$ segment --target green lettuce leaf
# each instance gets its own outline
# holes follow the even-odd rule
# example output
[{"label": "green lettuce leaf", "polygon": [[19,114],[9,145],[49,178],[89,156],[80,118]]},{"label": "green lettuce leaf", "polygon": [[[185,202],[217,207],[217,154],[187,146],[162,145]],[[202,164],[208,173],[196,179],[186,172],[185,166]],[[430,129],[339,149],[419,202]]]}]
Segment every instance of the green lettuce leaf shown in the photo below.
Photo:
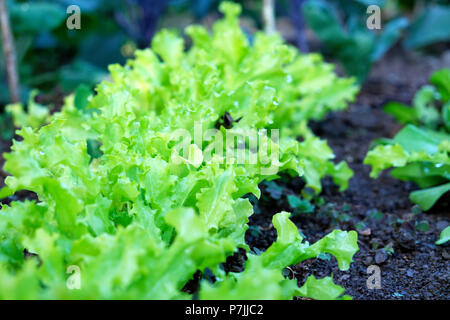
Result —
[{"label": "green lettuce leaf", "polygon": [[437,241],[436,242],[437,245],[440,245],[445,243],[449,241],[450,239],[450,227],[446,227],[441,233],[440,235],[440,239]]},{"label": "green lettuce leaf", "polygon": [[220,279],[212,285],[204,281],[200,293],[201,299],[239,299],[246,300],[259,298],[266,299],[291,299],[295,296],[299,296],[322,300],[338,299],[344,293],[345,289],[333,283],[332,278],[328,277],[317,280],[311,275],[301,288],[297,287],[296,281],[287,279],[282,276],[281,270],[290,265],[295,264],[323,253],[333,254],[337,259],[340,270],[345,270],[349,268],[353,255],[358,251],[357,240],[357,235],[355,231],[346,232],[336,230],[311,246],[302,239],[296,226],[289,219],[289,213],[281,212],[273,216],[273,224],[278,234],[277,240],[264,252],[260,255],[249,254],[245,270],[240,273],[230,273],[224,279]]}]

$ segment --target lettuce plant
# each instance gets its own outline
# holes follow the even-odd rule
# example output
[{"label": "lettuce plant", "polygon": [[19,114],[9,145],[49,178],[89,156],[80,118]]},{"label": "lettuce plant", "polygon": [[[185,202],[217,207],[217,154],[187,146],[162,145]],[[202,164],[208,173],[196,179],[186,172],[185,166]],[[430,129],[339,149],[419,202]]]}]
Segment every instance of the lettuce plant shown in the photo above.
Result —
[{"label": "lettuce plant", "polygon": [[447,243],[450,239],[450,225],[443,230],[442,231],[440,235],[440,239],[436,241],[436,244],[441,245]]},{"label": "lettuce plant", "polygon": [[397,121],[403,124],[412,124],[419,126],[426,127],[430,129],[438,129],[443,126],[447,131],[450,131],[450,69],[445,68],[434,73],[430,78],[431,85],[424,85],[415,95],[413,101],[412,107],[403,104],[398,102],[390,102],[383,107],[385,111],[395,117]]},{"label": "lettuce plant", "polygon": [[[240,6],[225,2],[220,6],[225,17],[214,24],[212,33],[199,26],[191,26],[186,30],[193,42],[186,52],[183,38],[165,29],[154,37],[152,48],[136,52],[136,57],[124,66],[110,65],[110,80],[98,84],[95,95],[87,95],[84,89],[66,98],[62,111],[52,115],[49,123],[41,128],[26,126],[17,132],[24,140],[14,142],[11,153],[5,154],[6,186],[0,193],[4,197],[22,189],[36,192],[39,201],[15,201],[2,207],[0,214],[0,298],[167,299],[186,299],[193,298],[182,289],[197,271],[211,270],[216,278],[214,283],[201,281],[199,298],[241,298],[288,299],[297,295],[321,299],[340,299],[344,289],[332,283],[331,277],[321,279],[309,278],[302,287],[282,276],[282,268],[326,252],[335,256],[341,269],[347,270],[358,247],[356,233],[336,230],[311,245],[301,237],[296,226],[289,219],[289,213],[281,212],[272,218],[279,238],[261,255],[248,254],[244,272],[227,274],[220,265],[239,248],[250,250],[244,238],[253,209],[245,195],[251,193],[260,197],[259,182],[277,178],[280,171],[303,176],[308,186],[320,193],[322,176],[329,175],[344,190],[352,173],[345,163],[333,164],[333,153],[326,143],[313,135],[306,127],[308,119],[320,119],[329,111],[343,109],[358,91],[352,79],[339,79],[319,55],[301,55],[294,48],[284,44],[279,36],[256,33],[251,43],[239,27]],[[243,151],[245,156],[254,157],[257,149],[270,148],[270,163],[259,158],[253,163],[236,161],[235,153],[226,153],[234,147],[204,139],[196,141],[198,131],[214,130],[216,135],[232,133],[239,139],[245,139],[247,130],[258,130],[257,143]],[[80,286],[74,289],[65,282],[73,279],[65,271],[80,270]],[[265,133],[280,128],[280,136],[277,140]],[[179,153],[185,144],[189,153]],[[266,171],[268,165],[276,171]]]},{"label": "lettuce plant", "polygon": [[318,38],[324,45],[327,52],[340,61],[348,74],[356,76],[360,82],[363,82],[369,74],[373,64],[381,59],[399,40],[409,24],[408,18],[398,15],[383,25],[383,27],[376,33],[368,29],[366,20],[369,16],[367,12],[369,6],[376,5],[384,8],[388,1],[381,0],[373,0],[369,1],[361,0],[352,1],[340,0],[331,1],[317,0],[307,0],[303,7],[303,14],[308,25],[314,32]]},{"label": "lettuce plant", "polygon": [[381,171],[391,167],[396,167],[390,173],[395,177],[402,180],[415,182],[422,190],[411,192],[410,199],[424,210],[429,210],[441,196],[450,191],[450,101],[450,69],[444,69],[432,74],[431,81],[435,86],[424,86],[415,96],[412,108],[398,103],[390,103],[384,108],[401,122],[407,124],[392,140],[384,140],[383,144],[377,146],[367,154],[364,163],[372,166],[371,177],[377,177]]}]

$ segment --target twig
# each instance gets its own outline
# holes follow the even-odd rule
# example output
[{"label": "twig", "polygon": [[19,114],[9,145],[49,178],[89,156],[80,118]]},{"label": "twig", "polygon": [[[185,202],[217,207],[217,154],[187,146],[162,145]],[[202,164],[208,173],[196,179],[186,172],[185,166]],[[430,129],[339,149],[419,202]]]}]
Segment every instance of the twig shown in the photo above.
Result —
[{"label": "twig", "polygon": [[271,34],[275,32],[276,30],[275,19],[275,15],[274,0],[264,0],[263,3],[263,19],[265,31],[267,34]]},{"label": "twig", "polygon": [[2,35],[3,45],[3,53],[4,51],[6,70],[7,76],[11,102],[15,103],[20,101],[19,90],[19,79],[17,69],[16,61],[16,57],[13,40],[6,3],[6,0],[0,0],[0,27]]}]

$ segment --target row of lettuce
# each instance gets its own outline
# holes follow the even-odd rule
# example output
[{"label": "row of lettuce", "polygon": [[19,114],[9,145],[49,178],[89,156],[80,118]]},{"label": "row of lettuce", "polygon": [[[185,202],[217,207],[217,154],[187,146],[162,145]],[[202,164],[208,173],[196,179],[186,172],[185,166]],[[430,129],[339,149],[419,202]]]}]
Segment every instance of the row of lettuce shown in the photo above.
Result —
[{"label": "row of lettuce", "polygon": [[[358,248],[356,232],[335,230],[314,244],[307,243],[285,211],[272,216],[278,239],[264,252],[258,255],[251,252],[245,238],[249,216],[254,213],[246,194],[260,195],[259,182],[277,178],[278,171],[304,177],[309,187],[320,193],[322,177],[329,174],[342,189],[346,188],[352,172],[345,163],[334,164],[332,150],[307,129],[307,120],[321,118],[330,111],[343,109],[354,97],[358,89],[353,79],[338,78],[329,64],[324,63],[319,55],[300,55],[296,49],[285,44],[279,36],[258,33],[250,40],[239,27],[240,6],[223,2],[221,9],[225,16],[214,24],[212,33],[199,26],[191,26],[186,31],[192,40],[192,46],[185,52],[183,38],[170,31],[162,31],[154,38],[151,49],[136,52],[136,57],[124,66],[110,65],[110,80],[98,84],[95,96],[83,89],[66,98],[62,111],[49,116],[43,107],[31,102],[26,115],[19,104],[9,107],[21,129],[16,133],[24,139],[13,142],[12,151],[5,155],[6,187],[1,190],[1,197],[13,195],[18,189],[36,192],[39,201],[14,201],[0,210],[0,298],[16,298],[189,299],[193,297],[183,289],[198,271],[212,271],[214,282],[202,278],[197,294],[200,299],[290,299],[295,296],[323,299],[347,299],[343,288],[333,283],[332,277],[317,279],[311,275],[300,288],[297,281],[284,278],[282,271],[286,267],[328,252],[336,258],[340,269],[347,271]],[[267,147],[278,154],[277,171],[269,175],[261,173],[268,163],[240,164],[225,160],[216,149],[210,162],[200,158],[211,143],[190,144],[189,149],[201,160],[181,157],[172,133],[182,128],[193,135],[195,123],[200,123],[204,131],[215,127],[225,113],[237,121],[219,127],[221,132],[233,131],[237,137],[244,136],[249,129],[281,128],[280,139],[276,142],[264,134],[258,140],[258,148]],[[241,273],[226,272],[222,264],[239,249],[247,250],[245,268]],[[80,286],[76,290],[66,284],[70,275],[65,271],[80,268]],[[256,151],[247,149],[248,157]]]}]

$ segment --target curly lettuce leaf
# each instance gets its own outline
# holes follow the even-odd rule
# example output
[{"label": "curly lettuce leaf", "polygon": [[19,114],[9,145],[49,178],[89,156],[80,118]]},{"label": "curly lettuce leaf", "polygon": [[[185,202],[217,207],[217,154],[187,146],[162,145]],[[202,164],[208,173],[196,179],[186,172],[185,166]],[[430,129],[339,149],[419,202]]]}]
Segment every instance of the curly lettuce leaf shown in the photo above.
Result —
[{"label": "curly lettuce leaf", "polygon": [[310,258],[315,257],[322,253],[332,253],[337,259],[340,270],[345,270],[349,268],[353,255],[358,251],[357,240],[357,235],[355,231],[346,232],[336,230],[311,246],[306,242],[302,242],[302,238],[296,226],[289,219],[289,213],[281,212],[273,216],[273,224],[277,231],[278,235],[277,239],[265,252],[258,256],[249,253],[245,270],[240,273],[230,273],[224,279],[220,279],[212,285],[204,281],[199,295],[203,299],[254,299],[258,297],[265,299],[291,299],[295,296],[300,296],[323,300],[339,299],[346,289],[334,284],[331,277],[317,280],[314,276],[310,276],[301,288],[297,287],[296,281],[285,279],[282,275],[283,268]]},{"label": "curly lettuce leaf", "polygon": [[[198,25],[186,29],[194,44],[185,51],[183,38],[172,31],[162,31],[154,37],[151,48],[136,52],[136,57],[124,66],[110,65],[110,80],[99,83],[93,95],[82,87],[65,99],[63,109],[45,120],[46,125],[25,126],[17,132],[24,140],[14,142],[10,153],[5,154],[6,187],[0,192],[0,196],[9,196],[20,190],[34,191],[39,199],[35,202],[14,202],[0,209],[0,280],[8,290],[0,293],[5,298],[62,299],[184,299],[193,298],[182,290],[197,271],[212,270],[221,278],[219,265],[240,248],[249,249],[245,241],[245,234],[253,209],[245,194],[260,195],[259,182],[277,177],[281,171],[305,178],[307,185],[321,192],[320,179],[329,174],[343,190],[352,174],[346,163],[334,164],[332,149],[306,129],[306,122],[311,119],[321,119],[328,111],[344,109],[358,91],[353,79],[339,78],[319,55],[304,55],[285,43],[279,35],[271,36],[258,32],[251,43],[239,25],[240,5],[225,2],[220,8],[226,17],[216,22],[211,33]],[[296,287],[282,277],[281,270],[272,268],[325,252],[335,254],[342,268],[349,263],[349,245],[354,242],[351,233],[334,233],[308,250],[302,248],[307,245],[291,235],[294,231],[285,216],[278,223],[292,230],[280,232],[280,242],[263,257],[258,257],[246,273],[240,276],[243,287],[262,272],[271,282],[271,292],[254,291],[255,298],[289,298]],[[237,148],[223,141],[223,136],[232,133],[237,140],[247,138],[249,130],[255,133],[254,147],[244,150],[244,157],[254,160],[258,150],[271,150],[251,163],[240,163]],[[67,287],[67,268],[77,266],[81,274],[81,288],[73,291]],[[281,129],[279,139],[267,132],[272,129]],[[235,121],[228,125],[222,121],[226,113]],[[29,291],[23,290],[28,281]],[[186,153],[181,142],[186,142]]]},{"label": "curly lettuce leaf", "polygon": [[39,104],[35,102],[35,97],[39,93],[35,90],[30,93],[26,112],[22,103],[9,104],[5,108],[6,112],[11,114],[13,119],[14,126],[19,128],[24,127],[30,127],[36,129],[48,122],[50,118],[49,112],[49,108],[45,106]]}]

